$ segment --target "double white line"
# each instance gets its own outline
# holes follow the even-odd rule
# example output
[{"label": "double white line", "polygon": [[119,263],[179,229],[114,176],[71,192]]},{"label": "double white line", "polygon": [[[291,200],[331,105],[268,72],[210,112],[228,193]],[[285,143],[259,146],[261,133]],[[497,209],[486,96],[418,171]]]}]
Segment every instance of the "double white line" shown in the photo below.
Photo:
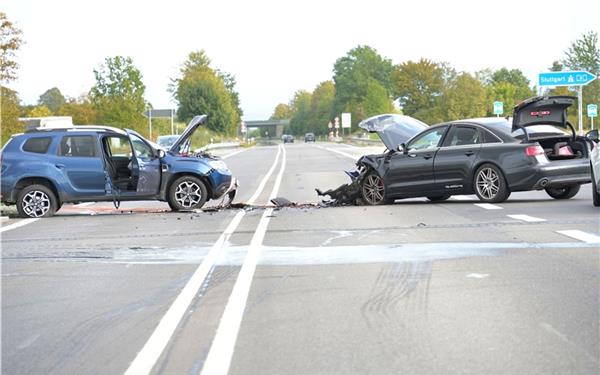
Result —
[{"label": "double white line", "polygon": [[[263,214],[250,244],[249,249],[229,299],[201,374],[226,374],[228,371],[251,284],[253,278],[263,241],[273,209],[269,208]],[[161,320],[149,339],[129,367],[125,373],[129,375],[150,373],[173,334],[194,297],[198,292],[228,240],[237,228],[245,214],[243,210],[236,214],[182,290]],[[280,145],[275,160],[273,164],[259,185],[257,190],[247,203],[252,205],[262,192],[267,182],[273,173],[282,153],[281,166],[269,199],[275,198],[279,189],[285,166],[286,155],[285,148]]]}]

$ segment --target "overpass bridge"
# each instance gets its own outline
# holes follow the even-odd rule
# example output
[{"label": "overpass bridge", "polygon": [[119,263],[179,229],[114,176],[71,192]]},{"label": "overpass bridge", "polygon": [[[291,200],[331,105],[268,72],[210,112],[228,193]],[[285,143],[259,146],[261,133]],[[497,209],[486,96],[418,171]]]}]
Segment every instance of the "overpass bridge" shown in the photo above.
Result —
[{"label": "overpass bridge", "polygon": [[264,136],[267,131],[269,135],[279,138],[283,133],[284,127],[290,124],[290,119],[281,119],[279,120],[272,120],[250,121],[244,121],[247,128],[259,128],[260,130],[261,136]]}]

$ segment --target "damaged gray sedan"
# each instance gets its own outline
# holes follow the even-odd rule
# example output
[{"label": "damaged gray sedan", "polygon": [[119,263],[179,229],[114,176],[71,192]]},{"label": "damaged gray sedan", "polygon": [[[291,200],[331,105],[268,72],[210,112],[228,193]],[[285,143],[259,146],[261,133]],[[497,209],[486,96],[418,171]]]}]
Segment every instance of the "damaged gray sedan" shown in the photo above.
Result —
[{"label": "damaged gray sedan", "polygon": [[317,190],[320,195],[330,195],[332,204],[360,204],[377,205],[389,203],[396,199],[415,197],[426,197],[431,201],[443,201],[453,195],[474,194],[483,202],[492,203],[504,202],[514,191],[543,190],[554,199],[569,199],[576,195],[582,184],[592,182],[589,167],[590,144],[588,139],[576,135],[574,128],[567,120],[567,110],[574,102],[575,98],[562,96],[531,98],[515,107],[512,121],[502,118],[484,118],[454,121],[429,127],[423,123],[411,117],[392,114],[376,116],[362,121],[359,126],[369,132],[377,132],[387,149],[383,154],[362,156],[357,162],[358,170],[348,173],[353,182],[325,192]]}]

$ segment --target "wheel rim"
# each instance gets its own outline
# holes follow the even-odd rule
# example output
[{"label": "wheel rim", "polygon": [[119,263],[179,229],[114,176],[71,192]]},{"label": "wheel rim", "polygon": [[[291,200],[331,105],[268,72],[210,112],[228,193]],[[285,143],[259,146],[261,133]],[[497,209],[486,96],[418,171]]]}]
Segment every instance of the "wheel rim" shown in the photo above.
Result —
[{"label": "wheel rim", "polygon": [[377,204],[383,201],[384,197],[384,187],[383,180],[377,175],[372,174],[367,176],[363,184],[363,195],[369,204]]},{"label": "wheel rim", "polygon": [[201,201],[202,197],[202,193],[199,185],[194,182],[190,181],[184,181],[177,186],[175,193],[175,198],[178,204],[182,207],[186,208],[190,208],[196,205]]},{"label": "wheel rim", "polygon": [[483,168],[479,173],[477,177],[476,183],[476,187],[479,195],[486,199],[492,199],[497,195],[500,188],[500,182],[499,175],[491,168]]},{"label": "wheel rim", "polygon": [[45,215],[50,209],[51,203],[50,198],[47,194],[42,191],[35,190],[26,194],[22,199],[23,211],[27,216],[32,217],[41,217]]}]

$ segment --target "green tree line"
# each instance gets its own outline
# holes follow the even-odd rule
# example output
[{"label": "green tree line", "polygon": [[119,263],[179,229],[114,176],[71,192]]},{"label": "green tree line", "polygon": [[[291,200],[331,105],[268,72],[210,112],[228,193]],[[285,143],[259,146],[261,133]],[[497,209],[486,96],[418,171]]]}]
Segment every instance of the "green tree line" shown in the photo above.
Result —
[{"label": "green tree line", "polygon": [[[429,124],[465,118],[493,116],[493,101],[503,101],[506,116],[511,114],[512,108],[523,100],[536,95],[537,89],[519,69],[502,68],[497,70],[485,69],[473,73],[456,71],[450,64],[423,58],[417,61],[407,61],[394,65],[390,59],[382,56],[372,47],[358,45],[334,63],[332,79],[318,84],[313,91],[299,90],[288,103],[280,103],[275,107],[271,119],[291,119],[287,132],[298,135],[309,132],[321,135],[329,133],[328,123],[343,112],[352,113],[352,129],[357,131],[356,124],[366,118],[377,114],[397,112],[417,118]],[[549,69],[554,71],[569,70],[585,70],[600,76],[600,52],[596,32],[588,32],[572,43],[565,52],[562,59],[554,61]],[[600,102],[600,80],[596,80],[583,88],[584,105]],[[553,95],[576,95],[563,86],[545,93]],[[575,124],[576,110],[570,110],[571,121]],[[589,118],[584,117],[584,126],[589,129]]]}]

